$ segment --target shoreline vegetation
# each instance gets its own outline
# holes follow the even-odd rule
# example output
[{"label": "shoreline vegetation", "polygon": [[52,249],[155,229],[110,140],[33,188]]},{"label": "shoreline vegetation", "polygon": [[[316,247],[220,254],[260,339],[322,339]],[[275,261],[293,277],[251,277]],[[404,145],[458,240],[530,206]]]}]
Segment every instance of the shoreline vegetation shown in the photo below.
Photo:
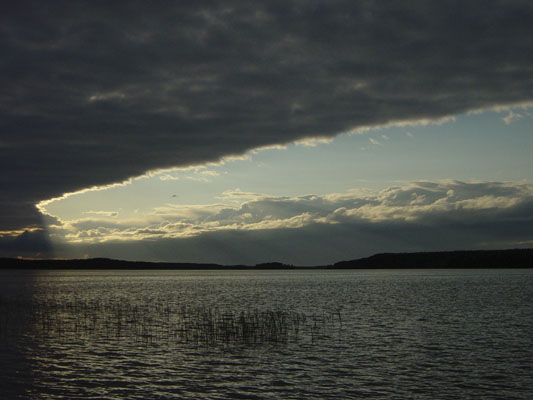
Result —
[{"label": "shoreline vegetation", "polygon": [[0,269],[36,269],[111,270],[115,269],[122,270],[250,270],[323,269],[424,269],[453,268],[471,269],[480,268],[533,268],[533,249],[508,249],[506,250],[472,250],[429,252],[401,253],[380,253],[369,257],[346,261],[341,261],[331,265],[308,266],[304,267],[276,262],[261,263],[253,266],[241,265],[228,265],[197,263],[181,263],[130,261],[102,258],[80,259],[35,259],[13,258],[0,258]]}]

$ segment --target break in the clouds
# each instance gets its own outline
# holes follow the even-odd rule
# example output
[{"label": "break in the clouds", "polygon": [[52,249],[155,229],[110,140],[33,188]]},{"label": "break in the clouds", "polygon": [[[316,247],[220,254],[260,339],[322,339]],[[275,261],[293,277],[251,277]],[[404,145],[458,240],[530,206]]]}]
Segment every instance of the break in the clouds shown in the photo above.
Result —
[{"label": "break in the clouds", "polygon": [[[533,6],[529,0],[475,1],[381,1],[290,1],[250,2],[235,1],[155,2],[65,2],[17,1],[4,5],[0,14],[0,172],[0,231],[39,226],[42,222],[33,204],[76,190],[120,181],[156,169],[199,164],[256,148],[298,141],[313,143],[313,138],[324,140],[342,132],[399,121],[440,118],[467,111],[533,101]],[[308,210],[291,223],[303,225],[312,213]]]},{"label": "break in the clouds", "polygon": [[[441,182],[417,182],[380,191],[360,190],[339,194],[311,195],[296,197],[276,197],[238,191],[227,191],[222,199],[233,203],[188,206],[168,204],[134,218],[124,219],[100,215],[69,221],[56,220],[50,229],[54,241],[76,245],[81,253],[110,256],[104,249],[130,249],[131,253],[122,256],[159,260],[189,259],[194,248],[197,254],[194,259],[206,262],[256,263],[275,257],[281,261],[302,264],[331,263],[349,257],[362,257],[378,251],[469,248],[518,247],[532,245],[533,186],[529,184],[445,181]],[[146,248],[159,248],[158,252],[150,252]]]}]

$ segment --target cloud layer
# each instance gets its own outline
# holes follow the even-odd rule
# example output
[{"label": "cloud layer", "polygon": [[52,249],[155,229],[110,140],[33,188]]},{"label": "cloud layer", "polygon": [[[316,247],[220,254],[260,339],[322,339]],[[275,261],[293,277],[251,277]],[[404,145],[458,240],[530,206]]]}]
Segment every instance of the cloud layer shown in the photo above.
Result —
[{"label": "cloud layer", "polygon": [[254,2],[113,2],[113,6],[95,2],[10,2],[0,14],[0,85],[0,231],[42,224],[33,203],[91,186],[117,182],[156,168],[190,165],[242,153],[248,149],[316,137],[325,138],[355,128],[408,120],[439,118],[465,111],[533,100],[533,7],[530,1],[491,0],[451,2],[292,1]]},{"label": "cloud layer", "polygon": [[90,253],[110,256],[101,249],[130,249],[135,253],[151,247],[160,249],[161,253],[138,255],[143,258],[191,261],[190,252],[195,248],[201,260],[206,262],[255,263],[275,258],[298,264],[330,263],[351,257],[358,257],[384,251],[437,250],[475,248],[516,247],[533,245],[533,185],[504,183],[466,183],[455,181],[438,182],[418,182],[381,191],[355,191],[343,194],[313,195],[292,198],[267,196],[237,191],[225,193],[226,199],[236,200],[236,205],[218,204],[198,206],[166,205],[136,219],[122,220],[110,214],[106,219],[103,212],[92,217],[73,221],[56,221],[50,229],[56,241],[67,241],[76,248],[91,248]]}]

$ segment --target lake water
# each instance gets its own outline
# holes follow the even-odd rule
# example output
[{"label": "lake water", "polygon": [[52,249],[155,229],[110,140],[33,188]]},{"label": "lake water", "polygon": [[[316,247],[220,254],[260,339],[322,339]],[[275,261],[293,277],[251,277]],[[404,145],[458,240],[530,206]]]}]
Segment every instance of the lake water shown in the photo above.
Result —
[{"label": "lake water", "polygon": [[348,398],[433,399],[533,399],[533,270],[305,270],[287,271],[0,271],[0,394],[3,399],[168,399],[180,398],[249,399],[344,399]]}]

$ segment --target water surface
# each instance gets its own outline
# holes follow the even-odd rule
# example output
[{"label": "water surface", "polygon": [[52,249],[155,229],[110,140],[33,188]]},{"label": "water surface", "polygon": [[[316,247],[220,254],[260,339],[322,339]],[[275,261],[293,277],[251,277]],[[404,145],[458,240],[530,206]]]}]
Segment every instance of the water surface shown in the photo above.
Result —
[{"label": "water surface", "polygon": [[[430,398],[434,399],[487,398],[525,399],[533,397],[533,270],[314,270],[292,271],[0,271],[0,384],[4,398],[55,399],[93,399],[252,398],[265,399],[316,398]],[[208,310],[237,317],[242,312],[271,312],[286,313],[288,324],[296,314],[307,317],[296,329],[266,340],[263,336],[251,341],[235,335],[223,340],[206,341],[177,335],[178,310]]]}]

